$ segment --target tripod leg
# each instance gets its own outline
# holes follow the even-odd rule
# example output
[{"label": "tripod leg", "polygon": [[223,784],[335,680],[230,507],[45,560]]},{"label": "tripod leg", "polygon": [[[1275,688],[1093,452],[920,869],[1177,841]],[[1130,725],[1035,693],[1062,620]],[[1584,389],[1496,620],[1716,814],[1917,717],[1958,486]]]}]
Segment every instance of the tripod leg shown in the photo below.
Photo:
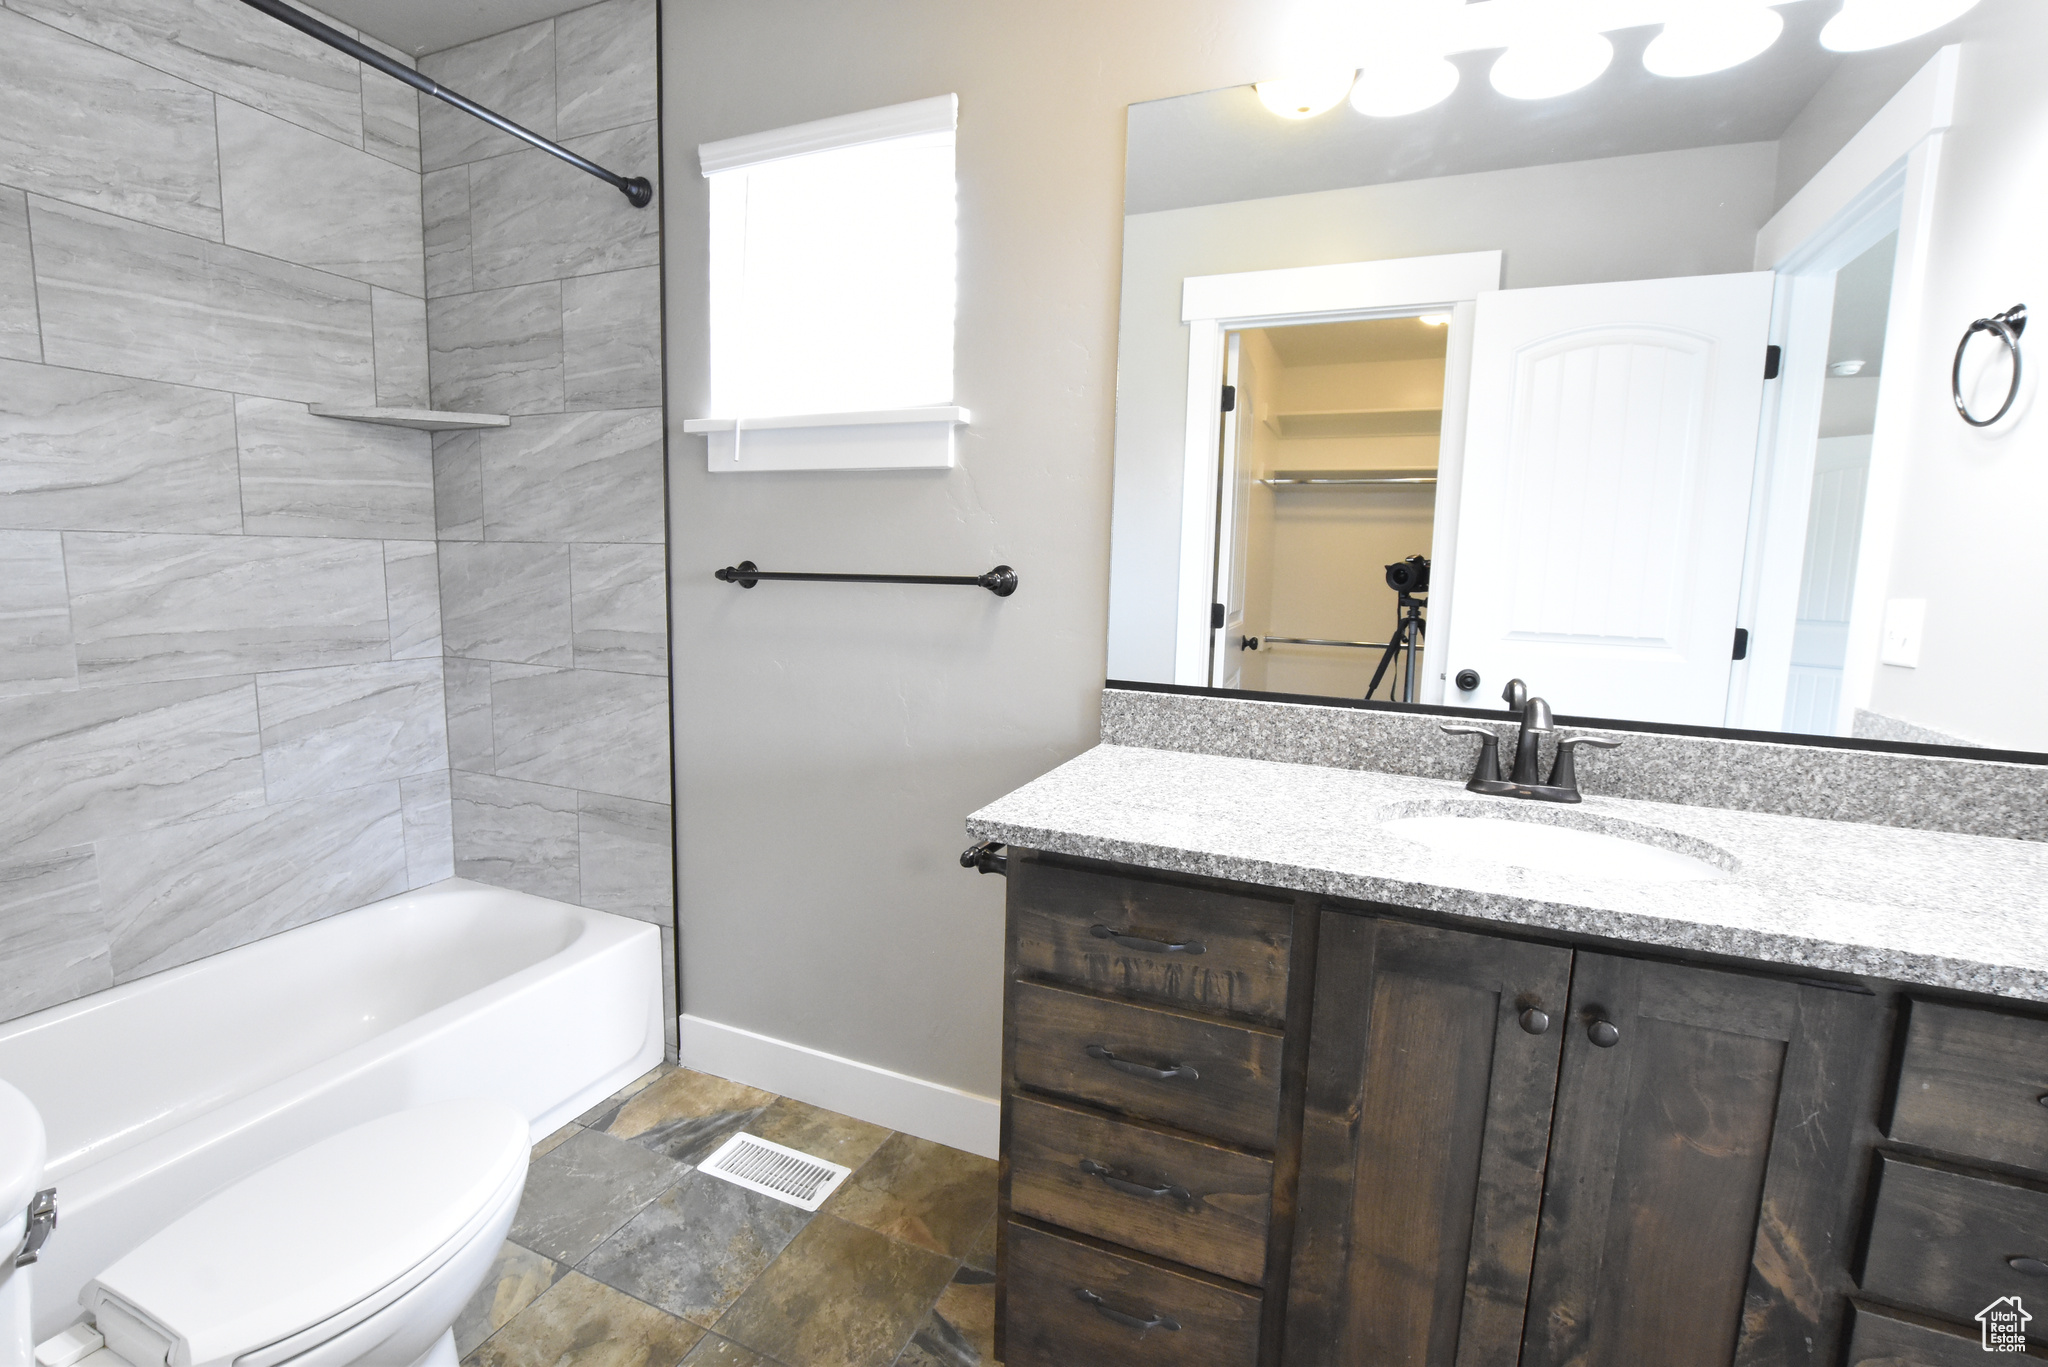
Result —
[{"label": "tripod leg", "polygon": [[1365,700],[1371,700],[1390,668],[1400,655],[1407,632],[1411,624],[1409,619],[1404,618],[1399,621],[1386,646],[1365,695]]}]

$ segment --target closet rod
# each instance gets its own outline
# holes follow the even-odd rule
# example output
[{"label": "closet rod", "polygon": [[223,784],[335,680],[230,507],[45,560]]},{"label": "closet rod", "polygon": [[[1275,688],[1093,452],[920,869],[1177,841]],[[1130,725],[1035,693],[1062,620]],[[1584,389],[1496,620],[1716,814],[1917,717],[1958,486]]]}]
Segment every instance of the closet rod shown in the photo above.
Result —
[{"label": "closet rod", "polygon": [[242,0],[246,4],[426,94],[439,99],[590,174],[620,190],[635,207],[645,208],[653,201],[653,184],[645,177],[624,178],[535,133],[406,66],[280,0]]},{"label": "closet rod", "polygon": [[1256,482],[1269,486],[1394,485],[1434,485],[1439,481],[1433,476],[1403,476],[1399,477],[1296,478],[1262,478]]}]

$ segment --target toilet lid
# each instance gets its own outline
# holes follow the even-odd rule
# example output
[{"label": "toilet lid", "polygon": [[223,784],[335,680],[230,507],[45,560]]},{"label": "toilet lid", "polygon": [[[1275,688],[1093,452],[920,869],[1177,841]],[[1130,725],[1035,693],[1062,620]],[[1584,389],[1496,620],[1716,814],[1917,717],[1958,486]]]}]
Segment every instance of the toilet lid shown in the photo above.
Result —
[{"label": "toilet lid", "polygon": [[174,1359],[191,1364],[225,1361],[329,1321],[421,1268],[452,1255],[450,1245],[523,1173],[530,1137],[525,1117],[502,1103],[473,1100],[439,1104],[382,1117],[306,1148],[216,1194],[103,1271],[80,1295],[88,1309],[111,1302],[178,1341]]}]

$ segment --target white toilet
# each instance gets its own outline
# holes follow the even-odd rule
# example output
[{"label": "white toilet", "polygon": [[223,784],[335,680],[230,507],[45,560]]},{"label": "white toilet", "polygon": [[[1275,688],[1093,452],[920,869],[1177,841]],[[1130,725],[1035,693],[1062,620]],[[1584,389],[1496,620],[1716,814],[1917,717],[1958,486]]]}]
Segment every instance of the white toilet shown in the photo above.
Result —
[{"label": "white toilet", "polygon": [[486,1276],[516,1214],[526,1173],[530,1132],[524,1117],[507,1105],[481,1100],[449,1102],[381,1117],[301,1150],[213,1195],[102,1271],[79,1295],[94,1327],[75,1327],[30,1350],[28,1278],[34,1265],[14,1266],[45,1158],[41,1117],[20,1093],[0,1082],[0,1363],[4,1367],[261,1367],[457,1367],[452,1323]]}]

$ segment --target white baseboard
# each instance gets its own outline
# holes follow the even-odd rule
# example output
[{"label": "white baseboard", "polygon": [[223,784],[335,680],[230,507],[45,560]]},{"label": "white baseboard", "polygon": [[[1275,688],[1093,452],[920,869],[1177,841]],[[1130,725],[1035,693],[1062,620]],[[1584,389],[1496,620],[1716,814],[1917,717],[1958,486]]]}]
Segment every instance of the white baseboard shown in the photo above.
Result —
[{"label": "white baseboard", "polygon": [[685,1013],[679,1018],[679,1062],[684,1066],[990,1158],[998,1156],[1000,1103],[996,1100]]}]

